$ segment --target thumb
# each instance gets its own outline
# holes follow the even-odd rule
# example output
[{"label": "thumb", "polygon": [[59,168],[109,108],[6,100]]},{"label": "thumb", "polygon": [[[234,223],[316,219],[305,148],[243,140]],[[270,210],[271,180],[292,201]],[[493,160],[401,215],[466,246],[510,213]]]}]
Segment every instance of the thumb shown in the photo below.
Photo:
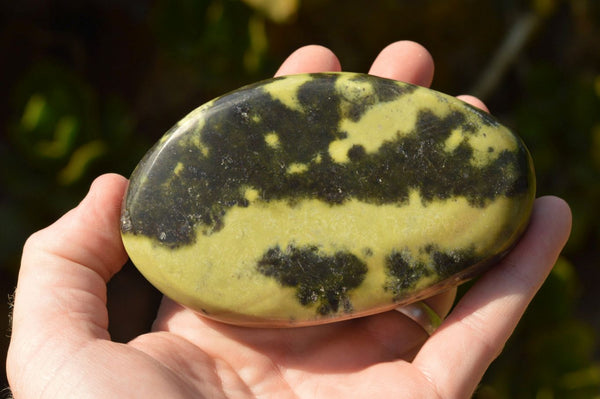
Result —
[{"label": "thumb", "polygon": [[87,196],[79,205],[50,226],[32,235],[27,241],[24,248],[15,299],[11,342],[7,364],[14,366],[7,371],[13,371],[41,357],[43,351],[69,353],[74,349],[68,345],[80,345],[94,338],[108,339],[108,314],[106,308],[106,283],[124,264],[127,257],[121,242],[119,230],[120,205],[127,183],[126,179],[117,175],[103,175],[93,183]]}]

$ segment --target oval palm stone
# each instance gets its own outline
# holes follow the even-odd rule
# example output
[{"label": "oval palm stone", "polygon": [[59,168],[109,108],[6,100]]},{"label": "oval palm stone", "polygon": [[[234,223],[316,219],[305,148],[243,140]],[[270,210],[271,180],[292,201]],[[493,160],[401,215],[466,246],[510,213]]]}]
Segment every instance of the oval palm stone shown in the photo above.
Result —
[{"label": "oval palm stone", "polygon": [[384,311],[425,297],[465,281],[499,260],[517,241],[527,226],[535,192],[532,160],[521,140],[489,115],[452,97],[425,88],[363,74],[345,73],[323,73],[281,77],[246,86],[203,105],[179,122],[149,151],[132,174],[122,211],[121,228],[123,241],[130,258],[148,280],[170,298],[213,319],[236,324],[256,326],[300,326],[347,319]]}]

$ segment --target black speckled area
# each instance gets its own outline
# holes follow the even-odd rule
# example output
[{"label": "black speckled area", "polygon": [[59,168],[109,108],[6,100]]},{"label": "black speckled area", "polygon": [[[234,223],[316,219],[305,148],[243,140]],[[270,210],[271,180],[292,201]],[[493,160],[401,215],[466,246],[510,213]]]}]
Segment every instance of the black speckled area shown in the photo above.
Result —
[{"label": "black speckled area", "polygon": [[419,280],[432,274],[431,270],[422,262],[414,260],[410,253],[406,251],[395,251],[388,256],[386,263],[387,273],[388,277],[384,289],[391,292],[395,297],[399,297],[406,292],[412,289]]},{"label": "black speckled area", "polygon": [[433,261],[434,266],[437,273],[442,279],[452,276],[463,270],[484,260],[485,259],[476,257],[475,252],[473,248],[452,250],[450,251],[443,251],[432,244],[427,246],[425,250]]},{"label": "black speckled area", "polygon": [[386,266],[388,277],[384,289],[391,292],[395,297],[400,298],[408,294],[414,293],[416,285],[425,278],[433,278],[432,283],[438,282],[455,275],[464,270],[485,260],[485,258],[477,257],[473,248],[447,251],[440,250],[433,244],[428,244],[419,251],[426,254],[425,260],[407,250],[395,251],[387,257]]},{"label": "black speckled area", "polygon": [[[529,190],[528,153],[519,143],[518,151],[504,151],[483,167],[472,166],[472,147],[463,143],[449,153],[444,150],[444,142],[455,128],[460,127],[466,131],[476,131],[478,125],[457,110],[442,119],[426,108],[421,109],[412,131],[385,142],[376,153],[367,153],[361,145],[354,145],[348,152],[349,162],[339,163],[332,160],[327,150],[331,142],[345,137],[346,133],[338,128],[343,119],[357,120],[371,105],[407,96],[424,89],[409,85],[399,86],[394,82],[365,75],[355,77],[362,82],[372,82],[373,92],[362,102],[348,105],[346,100],[335,92],[337,74],[315,74],[313,79],[298,87],[297,96],[301,109],[290,108],[266,92],[263,83],[255,84],[217,99],[205,114],[204,124],[200,127],[196,124],[183,134],[174,128],[169,134],[176,136],[152,149],[133,174],[122,220],[122,231],[147,236],[173,248],[194,243],[196,231],[209,235],[222,229],[225,214],[233,207],[245,207],[250,204],[244,194],[244,187],[256,188],[261,201],[286,200],[292,205],[302,199],[318,199],[337,206],[352,198],[373,204],[406,203],[410,189],[418,190],[424,202],[463,195],[474,206],[481,206],[499,196],[516,196]],[[489,115],[479,111],[470,111],[479,115],[479,123],[486,125],[498,124]],[[278,136],[278,146],[268,146],[265,136],[272,132]],[[303,164],[307,169],[301,173],[287,173],[291,164]],[[204,156],[196,142],[209,152]]]},{"label": "black speckled area", "polygon": [[352,305],[349,300],[348,293],[354,288],[360,286],[368,270],[366,265],[354,255],[344,252],[339,252],[330,257],[320,254],[317,247],[300,247],[290,246],[283,251],[278,247],[269,249],[258,263],[257,269],[262,274],[275,278],[281,285],[296,288],[296,294],[300,303],[305,306],[317,304],[317,314],[324,315],[337,312],[341,308],[347,313],[352,312]]}]

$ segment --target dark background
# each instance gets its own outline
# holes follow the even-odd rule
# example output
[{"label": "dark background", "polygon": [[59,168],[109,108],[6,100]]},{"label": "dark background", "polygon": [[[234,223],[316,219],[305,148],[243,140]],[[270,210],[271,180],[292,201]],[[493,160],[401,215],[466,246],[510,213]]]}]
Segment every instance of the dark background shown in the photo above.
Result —
[{"label": "dark background", "polygon": [[[375,55],[386,45],[400,39],[416,40],[428,48],[437,62],[433,88],[455,95],[469,93],[484,98],[492,113],[522,136],[534,156],[538,180],[538,195],[553,194],[565,198],[573,208],[574,224],[571,239],[552,273],[503,352],[485,376],[476,398],[600,398],[600,353],[598,343],[600,327],[600,129],[600,2],[596,0],[425,0],[421,1],[247,0],[120,1],[114,0],[27,0],[0,4],[0,307],[0,313],[9,315],[9,299],[16,282],[22,246],[28,235],[52,222],[82,199],[95,176],[110,171],[128,176],[145,151],[174,123],[198,105],[237,87],[271,76],[286,56],[299,46],[316,43],[329,47],[338,55],[345,70],[366,72]],[[129,264],[109,284],[109,306],[113,339],[124,342],[150,327],[160,297]],[[10,335],[9,319],[2,317],[0,327]],[[0,341],[0,352],[5,353],[9,338]]]}]

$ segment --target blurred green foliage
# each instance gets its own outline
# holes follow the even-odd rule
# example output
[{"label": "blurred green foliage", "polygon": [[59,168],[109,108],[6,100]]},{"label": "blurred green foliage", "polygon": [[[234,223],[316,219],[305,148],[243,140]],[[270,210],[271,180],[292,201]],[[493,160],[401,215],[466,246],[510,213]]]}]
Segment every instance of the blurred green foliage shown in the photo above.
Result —
[{"label": "blurred green foliage", "polygon": [[[558,263],[499,358],[490,368],[477,392],[476,398],[600,398],[600,355],[597,336],[600,330],[600,267],[600,40],[600,3],[596,0],[425,0],[420,2],[404,0],[345,1],[323,0],[184,0],[80,1],[57,0],[52,2],[4,2],[0,7],[0,73],[4,95],[0,99],[0,272],[4,297],[14,288],[22,244],[31,232],[46,226],[80,201],[95,176],[109,171],[128,175],[147,149],[175,122],[201,103],[242,85],[271,76],[283,59],[301,44],[321,43],[336,52],[346,70],[365,71],[382,47],[398,39],[413,39],[425,45],[437,61],[433,88],[453,94],[470,92],[487,83],[491,90],[481,92],[491,111],[523,137],[535,158],[539,195],[552,194],[568,199],[574,213],[573,236]],[[509,36],[521,39],[523,45],[506,59],[497,82],[485,81],[486,72],[500,65],[497,56]],[[523,34],[517,28],[522,20],[532,22]]]},{"label": "blurred green foliage", "polygon": [[561,257],[548,279],[530,306],[502,354],[490,367],[478,392],[477,398],[567,398],[582,399],[597,398],[600,393],[600,363],[594,357],[594,352],[597,348],[597,335],[589,324],[573,315],[580,288],[575,268],[565,257]]}]

